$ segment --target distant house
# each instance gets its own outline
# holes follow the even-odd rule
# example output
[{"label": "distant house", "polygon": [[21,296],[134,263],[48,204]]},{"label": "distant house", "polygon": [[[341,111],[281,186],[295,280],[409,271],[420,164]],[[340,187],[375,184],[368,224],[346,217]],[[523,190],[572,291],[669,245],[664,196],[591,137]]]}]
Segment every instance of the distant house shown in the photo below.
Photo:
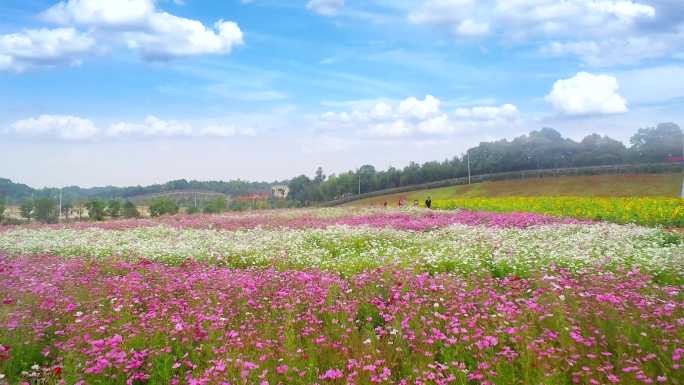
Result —
[{"label": "distant house", "polygon": [[273,197],[280,199],[286,199],[289,193],[289,187],[285,185],[276,185],[272,187],[272,193]]}]

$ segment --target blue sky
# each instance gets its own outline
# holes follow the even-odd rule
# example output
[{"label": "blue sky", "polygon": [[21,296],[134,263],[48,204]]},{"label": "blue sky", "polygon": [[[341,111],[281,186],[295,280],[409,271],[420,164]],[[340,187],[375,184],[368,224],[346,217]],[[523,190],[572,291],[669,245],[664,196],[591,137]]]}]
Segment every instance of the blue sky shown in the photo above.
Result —
[{"label": "blue sky", "polygon": [[684,5],[680,0],[249,0],[106,0],[2,0],[0,10],[0,175],[35,186],[148,184],[178,178],[271,180],[288,178],[322,166],[327,173],[346,171],[370,162],[380,168],[451,157],[484,140],[513,137],[548,125],[575,139],[596,131],[627,142],[635,130],[666,121],[682,122],[684,102]]}]

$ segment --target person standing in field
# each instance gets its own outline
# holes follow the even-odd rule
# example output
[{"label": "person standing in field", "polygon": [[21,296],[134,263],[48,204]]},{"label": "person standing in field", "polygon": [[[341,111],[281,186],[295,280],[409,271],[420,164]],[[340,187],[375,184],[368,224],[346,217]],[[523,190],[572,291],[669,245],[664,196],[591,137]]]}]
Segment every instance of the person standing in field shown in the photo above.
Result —
[{"label": "person standing in field", "polygon": [[428,197],[425,202],[425,207],[429,209],[431,209],[432,202],[431,197]]}]

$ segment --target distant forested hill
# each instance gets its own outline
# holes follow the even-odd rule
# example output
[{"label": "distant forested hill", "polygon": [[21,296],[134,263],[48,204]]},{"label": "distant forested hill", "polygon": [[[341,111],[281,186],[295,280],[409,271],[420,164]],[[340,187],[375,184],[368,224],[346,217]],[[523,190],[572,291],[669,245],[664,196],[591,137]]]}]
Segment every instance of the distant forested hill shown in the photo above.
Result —
[{"label": "distant forested hill", "polygon": [[[189,190],[212,191],[234,196],[249,194],[257,192],[269,191],[272,183],[262,182],[251,182],[239,180],[223,181],[199,181],[180,179],[161,184],[157,184],[146,186],[118,187],[111,186],[103,187],[83,188],[76,186],[70,186],[62,189],[63,199],[67,201],[78,201],[96,198],[101,199],[107,199],[120,198],[125,199],[140,195],[161,193],[168,191]],[[60,189],[54,188],[35,189],[23,184],[15,183],[8,179],[0,179],[0,197],[4,197],[9,203],[16,203],[31,198],[50,197],[54,198],[58,196]]]}]

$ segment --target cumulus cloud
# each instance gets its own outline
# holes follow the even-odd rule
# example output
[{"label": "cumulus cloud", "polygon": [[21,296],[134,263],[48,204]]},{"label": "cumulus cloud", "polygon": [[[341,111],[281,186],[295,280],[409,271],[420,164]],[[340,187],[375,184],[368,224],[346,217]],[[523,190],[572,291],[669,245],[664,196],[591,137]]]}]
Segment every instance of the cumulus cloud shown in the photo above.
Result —
[{"label": "cumulus cloud", "polygon": [[431,95],[426,95],[425,99],[421,101],[414,97],[410,97],[400,103],[398,107],[399,114],[404,117],[420,119],[425,119],[436,115],[440,109],[440,100]]},{"label": "cumulus cloud", "polygon": [[618,93],[619,86],[616,78],[608,75],[595,75],[585,72],[581,72],[570,78],[556,81],[550,93],[546,96],[546,100],[553,106],[555,110],[562,114],[569,115],[595,115],[623,113],[628,111],[626,99]]},{"label": "cumulus cloud", "polygon": [[68,115],[40,115],[42,116],[24,119],[11,124],[5,133],[18,137],[51,138],[69,140],[99,140],[126,137],[145,137],[149,138],[170,137],[213,137],[224,138],[238,136],[256,136],[256,131],[251,128],[238,128],[233,125],[209,125],[198,128],[189,123],[175,120],[166,120],[150,115],[141,122],[122,121],[113,123],[105,128],[98,127],[92,120],[80,117]]},{"label": "cumulus cloud", "polygon": [[132,135],[145,136],[187,136],[193,133],[192,127],[188,124],[173,120],[165,121],[153,116],[149,116],[141,123],[119,122],[111,125],[105,133],[109,136],[128,136]]},{"label": "cumulus cloud", "polygon": [[100,132],[91,120],[69,115],[40,115],[42,116],[17,121],[10,126],[9,132],[19,136],[40,137],[46,137],[70,140],[81,140],[93,138]]},{"label": "cumulus cloud", "polygon": [[155,6],[153,0],[69,0],[59,2],[42,13],[42,17],[46,20],[54,23],[67,25],[74,24],[104,26],[120,28],[126,26],[130,27],[143,26],[154,12]]},{"label": "cumulus cloud", "polygon": [[518,116],[519,112],[516,106],[511,104],[505,104],[501,106],[478,106],[467,108],[458,108],[455,112],[455,116],[462,118],[482,121],[505,120],[510,120],[514,119]]},{"label": "cumulus cloud", "polygon": [[413,23],[441,26],[459,37],[469,37],[490,35],[509,42],[526,42],[531,40],[553,38],[556,42],[543,48],[544,52],[556,55],[576,55],[586,63],[592,65],[632,64],[644,59],[664,56],[675,51],[680,44],[664,43],[648,44],[655,41],[672,40],[679,34],[680,23],[668,16],[673,12],[684,12],[684,5],[668,5],[664,2],[631,0],[423,0],[409,11],[408,19]]},{"label": "cumulus cloud", "polygon": [[138,51],[144,58],[153,60],[166,59],[177,57],[210,54],[229,54],[236,45],[243,44],[243,33],[236,22],[219,20],[210,28],[199,21],[173,15],[156,9],[154,0],[122,0],[118,1],[100,0],[66,0],[58,3],[42,13],[43,19],[57,24],[89,27],[108,39],[124,44],[128,47]]},{"label": "cumulus cloud", "polygon": [[319,122],[324,129],[354,129],[360,136],[378,138],[397,138],[422,135],[433,136],[443,136],[469,129],[511,122],[518,118],[518,108],[511,104],[505,104],[501,106],[475,106],[468,108],[460,108],[451,113],[441,111],[441,100],[431,95],[426,95],[422,100],[415,97],[410,97],[400,101],[381,101],[373,104],[363,103],[351,103],[355,108],[350,111],[329,111],[322,114],[319,118]]},{"label": "cumulus cloud", "polygon": [[229,54],[234,46],[243,44],[243,35],[238,25],[233,22],[221,20],[214,24],[214,29],[207,28],[199,21],[179,17],[166,13],[154,13],[150,18],[147,30],[140,32],[130,32],[125,35],[128,47],[140,51],[145,58],[152,59],[164,59],[176,57],[206,54]]},{"label": "cumulus cloud", "polygon": [[66,63],[74,65],[80,63],[80,58],[86,53],[92,50],[96,41],[91,37],[72,28],[57,28],[55,29],[43,29],[27,30],[17,33],[0,35],[0,70],[10,70],[20,72],[36,67],[52,66],[58,64]]},{"label": "cumulus cloud", "polygon": [[345,0],[311,0],[306,5],[307,9],[324,16],[334,16],[338,14],[345,4]]}]

